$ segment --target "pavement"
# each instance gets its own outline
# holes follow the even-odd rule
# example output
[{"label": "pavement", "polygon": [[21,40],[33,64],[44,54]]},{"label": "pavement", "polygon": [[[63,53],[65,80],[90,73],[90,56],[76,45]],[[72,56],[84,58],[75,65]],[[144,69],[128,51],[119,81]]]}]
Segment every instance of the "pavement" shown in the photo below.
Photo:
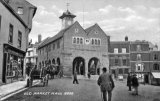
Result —
[{"label": "pavement", "polygon": [[[19,81],[7,84],[0,85],[0,101],[1,101],[8,98],[8,97],[13,96],[13,95],[25,90],[29,88],[26,87],[27,83],[27,80],[23,80],[25,81]],[[33,83],[33,85],[35,85],[41,81],[37,80],[34,80]]]}]

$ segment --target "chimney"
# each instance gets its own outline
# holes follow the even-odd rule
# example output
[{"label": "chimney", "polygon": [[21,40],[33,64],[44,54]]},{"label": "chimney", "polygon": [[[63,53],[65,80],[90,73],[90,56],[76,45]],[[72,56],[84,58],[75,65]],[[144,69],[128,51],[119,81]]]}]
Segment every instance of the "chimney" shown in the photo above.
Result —
[{"label": "chimney", "polygon": [[39,34],[38,37],[38,43],[40,43],[42,38],[41,34]]},{"label": "chimney", "polygon": [[125,41],[128,41],[128,36],[125,36]]}]

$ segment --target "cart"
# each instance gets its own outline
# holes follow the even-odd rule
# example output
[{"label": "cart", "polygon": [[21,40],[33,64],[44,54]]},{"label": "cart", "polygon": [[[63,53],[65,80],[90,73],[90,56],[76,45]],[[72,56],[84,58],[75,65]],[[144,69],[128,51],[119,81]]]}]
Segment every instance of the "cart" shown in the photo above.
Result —
[{"label": "cart", "polygon": [[43,86],[43,87],[48,85],[48,77],[47,70],[43,68],[44,69],[35,69],[31,70],[30,75],[29,83],[29,87],[31,87],[33,83],[33,80],[40,80]]}]

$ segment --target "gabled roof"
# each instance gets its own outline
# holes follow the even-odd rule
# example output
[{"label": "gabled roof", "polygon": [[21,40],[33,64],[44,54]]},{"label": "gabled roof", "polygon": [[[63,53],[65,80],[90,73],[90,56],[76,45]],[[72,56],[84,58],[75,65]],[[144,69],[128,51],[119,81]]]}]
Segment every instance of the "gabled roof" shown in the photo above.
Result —
[{"label": "gabled roof", "polygon": [[14,15],[27,29],[28,27],[26,24],[21,18],[13,9],[5,0],[0,0],[1,3]]},{"label": "gabled roof", "polygon": [[87,34],[91,32],[90,31],[94,28],[96,24],[94,25],[93,25],[85,29],[85,30]]},{"label": "gabled roof", "polygon": [[75,23],[64,29],[63,29],[54,36],[45,40],[45,41],[40,44],[38,48],[41,48],[50,43],[62,37],[63,37],[64,33],[68,30],[74,25],[79,22],[76,21]]},{"label": "gabled roof", "polygon": [[85,29],[86,33],[89,34],[96,26],[108,37],[110,36],[106,35],[106,34],[97,23],[95,24],[90,27]]},{"label": "gabled roof", "polygon": [[32,8],[34,9],[33,18],[37,10],[37,7],[32,4],[26,0],[24,1],[29,4],[31,8]]}]

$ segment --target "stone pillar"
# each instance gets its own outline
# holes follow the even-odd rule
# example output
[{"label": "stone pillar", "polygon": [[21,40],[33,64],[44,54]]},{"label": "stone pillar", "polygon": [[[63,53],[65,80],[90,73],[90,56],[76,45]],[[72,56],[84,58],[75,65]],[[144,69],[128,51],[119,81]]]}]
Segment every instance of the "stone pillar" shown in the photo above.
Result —
[{"label": "stone pillar", "polygon": [[87,77],[88,71],[88,59],[86,59],[85,62],[85,77]]}]

